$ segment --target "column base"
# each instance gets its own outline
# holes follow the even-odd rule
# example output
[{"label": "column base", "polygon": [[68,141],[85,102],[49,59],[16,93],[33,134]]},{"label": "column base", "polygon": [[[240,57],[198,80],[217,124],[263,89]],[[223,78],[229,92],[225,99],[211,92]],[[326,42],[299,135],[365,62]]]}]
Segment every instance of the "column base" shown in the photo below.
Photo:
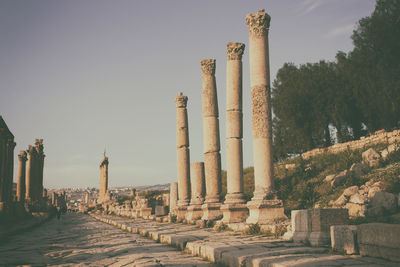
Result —
[{"label": "column base", "polygon": [[182,222],[186,219],[186,215],[188,206],[178,206],[175,210],[177,218],[176,219],[177,222]]},{"label": "column base", "polygon": [[225,203],[221,206],[221,210],[223,214],[222,222],[225,223],[238,223],[245,222],[247,218],[249,215],[249,211],[246,205],[247,204],[242,203],[232,204],[225,204]]},{"label": "column base", "polygon": [[225,197],[224,205],[225,204],[241,204],[246,203],[246,201],[245,197],[243,193],[227,193]]},{"label": "column base", "polygon": [[222,216],[222,212],[220,208],[222,204],[220,203],[206,203],[202,205],[203,216],[202,216],[201,220],[213,220],[220,219]]},{"label": "column base", "polygon": [[141,208],[140,211],[140,217],[144,218],[148,218],[151,214],[152,210],[152,208]]},{"label": "column base", "polygon": [[192,205],[187,208],[186,218],[185,216],[187,222],[190,224],[194,224],[196,220],[202,219],[201,218],[203,214],[202,207],[201,205]]},{"label": "column base", "polygon": [[249,210],[249,216],[246,221],[246,223],[251,224],[273,224],[275,219],[287,219],[284,213],[283,202],[277,199],[269,200],[260,200],[256,199],[258,200],[253,200],[247,203],[247,206]]}]

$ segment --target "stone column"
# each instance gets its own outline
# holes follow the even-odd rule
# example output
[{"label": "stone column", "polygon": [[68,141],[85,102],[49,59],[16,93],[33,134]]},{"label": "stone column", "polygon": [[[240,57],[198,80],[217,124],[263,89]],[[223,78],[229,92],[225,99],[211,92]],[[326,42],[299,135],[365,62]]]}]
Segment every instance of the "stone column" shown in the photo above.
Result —
[{"label": "stone column", "polygon": [[273,164],[272,141],[272,127],[270,97],[270,80],[269,57],[269,47],[268,34],[270,22],[270,16],[264,12],[264,8],[257,12],[246,15],[246,24],[248,25],[249,33],[250,73],[252,105],[252,124],[255,189],[253,198],[247,205],[250,211],[250,215],[246,222],[251,223],[267,224],[272,223],[274,219],[284,217],[282,201],[277,199],[277,195],[274,189]]},{"label": "stone column", "polygon": [[25,200],[25,191],[26,167],[27,155],[26,151],[22,150],[18,156],[19,162],[18,176],[17,185],[17,201],[20,202],[24,202]]},{"label": "stone column", "polygon": [[190,165],[191,189],[191,200],[189,208],[188,206],[188,211],[186,215],[186,219],[189,223],[193,223],[202,217],[202,205],[204,201],[205,187],[204,166],[204,162],[192,162]]},{"label": "stone column", "polygon": [[105,156],[105,153],[103,158],[100,164],[100,179],[99,198],[99,203],[105,202],[107,199],[107,195],[106,197],[108,186],[108,163],[109,165],[108,157]]},{"label": "stone column", "polygon": [[177,205],[178,195],[178,183],[176,182],[174,182],[170,184],[170,205],[169,210],[170,208],[170,214],[176,214],[176,212],[175,210]]},{"label": "stone column", "polygon": [[226,126],[226,140],[227,172],[227,193],[224,204],[221,208],[223,212],[223,223],[233,223],[244,222],[248,216],[248,211],[245,198],[243,192],[243,154],[242,150],[243,124],[242,120],[243,116],[242,111],[242,56],[244,51],[245,45],[241,43],[227,43],[227,55],[228,59],[227,63],[226,90],[227,101]]},{"label": "stone column", "polygon": [[35,147],[37,154],[38,158],[37,163],[37,189],[38,199],[40,199],[42,197],[43,193],[43,180],[44,160],[45,156],[44,154],[43,139],[35,139]]},{"label": "stone column", "polygon": [[222,215],[220,210],[221,176],[220,138],[219,131],[219,119],[217,93],[215,75],[216,63],[216,59],[201,59],[202,81],[202,102],[203,124],[203,142],[206,192],[205,203],[202,207],[203,211],[203,220],[212,220]]},{"label": "stone column", "polygon": [[30,145],[29,146],[27,151],[27,155],[26,176],[26,186],[25,199],[30,202],[35,199],[34,198],[35,176],[34,174],[35,166],[35,158],[36,152],[34,148]]},{"label": "stone column", "polygon": [[85,192],[85,203],[88,204],[89,204],[89,192]]},{"label": "stone column", "polygon": [[188,97],[184,96],[182,92],[180,92],[176,98],[175,96],[176,110],[176,131],[177,153],[177,167],[178,185],[177,220],[180,221],[184,220],[187,209],[190,199],[190,168],[189,139],[188,125],[187,106]]}]

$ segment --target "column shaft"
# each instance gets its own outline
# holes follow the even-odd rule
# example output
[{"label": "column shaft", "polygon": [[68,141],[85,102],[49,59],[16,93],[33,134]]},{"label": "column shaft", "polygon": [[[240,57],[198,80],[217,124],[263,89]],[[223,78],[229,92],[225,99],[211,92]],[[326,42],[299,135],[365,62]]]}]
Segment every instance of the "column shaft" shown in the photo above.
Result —
[{"label": "column shaft", "polygon": [[215,74],[215,59],[205,59],[201,61],[202,77],[202,100],[203,122],[203,139],[204,159],[206,190],[206,196],[205,203],[217,203],[220,201],[221,185],[221,169],[220,146],[220,142],[218,112],[218,105],[216,85]]},{"label": "column shaft", "polygon": [[26,167],[27,153],[24,151],[20,151],[20,154],[18,155],[19,163],[18,175],[17,186],[17,201],[20,202],[24,202],[25,198],[25,185],[26,171]]},{"label": "column shaft", "polygon": [[204,167],[204,163],[202,162],[192,162],[190,165],[191,188],[191,200],[190,205],[199,205],[203,204],[204,200],[205,186]]},{"label": "column shaft", "polygon": [[177,165],[178,187],[178,206],[184,207],[188,205],[190,200],[190,162],[189,139],[187,111],[186,107],[188,98],[180,92],[176,98],[175,96],[176,110],[176,139],[177,145]]},{"label": "column shaft", "polygon": [[244,51],[245,45],[241,43],[227,43],[227,56],[228,54],[226,81],[227,108],[226,123],[226,144],[227,166],[227,193],[225,203],[245,203],[243,192],[243,163],[242,140],[243,117],[242,112],[242,63],[241,59]]}]

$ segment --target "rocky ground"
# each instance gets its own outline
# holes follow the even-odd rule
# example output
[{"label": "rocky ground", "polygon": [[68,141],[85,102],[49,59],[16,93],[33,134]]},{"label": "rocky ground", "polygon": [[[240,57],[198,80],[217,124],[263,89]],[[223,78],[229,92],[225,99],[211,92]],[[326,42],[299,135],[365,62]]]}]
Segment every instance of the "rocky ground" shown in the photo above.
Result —
[{"label": "rocky ground", "polygon": [[78,265],[85,266],[212,266],[210,263],[183,253],[172,247],[162,245],[136,234],[128,233],[107,224],[101,223],[86,215],[78,214],[63,215],[60,220],[54,219],[28,232],[19,234],[0,244],[0,266],[17,266],[21,265],[30,266],[74,266]]}]

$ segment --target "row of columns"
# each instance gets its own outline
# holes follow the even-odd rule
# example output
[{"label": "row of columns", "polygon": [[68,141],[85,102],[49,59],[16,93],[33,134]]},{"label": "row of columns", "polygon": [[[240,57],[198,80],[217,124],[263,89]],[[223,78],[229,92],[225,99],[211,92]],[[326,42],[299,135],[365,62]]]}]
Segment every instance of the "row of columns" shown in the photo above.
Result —
[{"label": "row of columns", "polygon": [[23,149],[18,155],[19,163],[17,183],[17,190],[16,194],[18,202],[23,202],[27,201],[33,203],[42,200],[44,195],[43,181],[44,159],[45,157],[43,143],[43,139],[35,139],[35,146],[29,145],[28,150],[24,151]]},{"label": "row of columns", "polygon": [[[262,10],[245,16],[249,31],[251,96],[252,100],[252,127],[255,185],[254,195],[251,201],[246,204],[243,192],[243,164],[242,141],[243,134],[242,93],[242,57],[245,45],[241,43],[227,43],[227,68],[226,141],[227,163],[227,192],[223,206],[221,206],[221,166],[218,105],[215,75],[216,59],[205,59],[201,61],[202,81],[203,144],[204,154],[204,164],[200,162],[190,163],[188,123],[186,106],[188,98],[181,93],[175,98],[177,113],[177,154],[178,176],[178,202],[176,211],[178,220],[214,220],[222,217],[222,221],[229,223],[241,222],[266,224],[277,218],[284,217],[282,201],[277,199],[273,181],[272,142],[270,91],[268,34],[270,17]],[[175,184],[171,184],[171,200],[174,196],[175,190]]]}]

